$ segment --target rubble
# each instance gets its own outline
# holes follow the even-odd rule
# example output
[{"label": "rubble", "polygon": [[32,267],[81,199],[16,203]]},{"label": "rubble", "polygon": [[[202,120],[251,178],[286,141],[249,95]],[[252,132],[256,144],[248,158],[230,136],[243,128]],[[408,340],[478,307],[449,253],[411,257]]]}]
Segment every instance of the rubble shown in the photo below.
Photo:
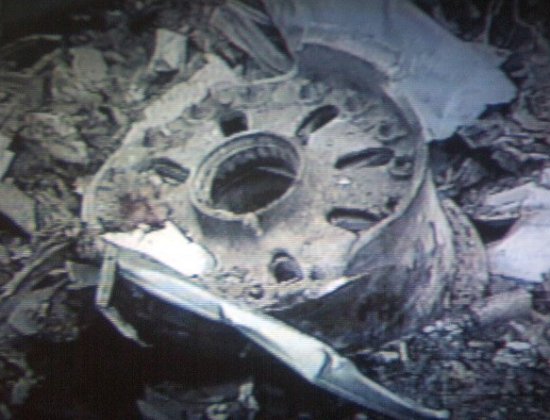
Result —
[{"label": "rubble", "polygon": [[[420,155],[395,147],[407,137],[407,129],[347,92],[339,98],[319,80],[298,86],[295,92],[307,107],[322,109],[294,125],[287,123],[292,111],[278,119],[246,110],[249,102],[284,108],[293,88],[270,91],[272,85],[282,86],[303,71],[292,62],[316,42],[370,58],[372,78],[388,89],[398,105],[419,114],[425,140],[452,138],[444,160],[432,155],[439,192],[455,200],[441,200],[456,255],[456,279],[436,300],[439,311],[417,328],[397,332],[391,342],[364,340],[363,351],[351,346],[356,336],[334,344],[348,349],[335,356],[345,380],[368,378],[399,396],[393,403],[417,401],[418,405],[450,409],[454,418],[544,418],[548,412],[550,337],[545,233],[550,129],[548,111],[550,61],[543,33],[548,25],[542,13],[528,13],[531,3],[493,1],[486,8],[475,2],[416,1],[441,25],[463,38],[460,42],[407,2],[373,2],[360,11],[341,2],[249,1],[203,2],[174,6],[163,1],[125,2],[78,16],[79,30],[61,35],[35,35],[0,46],[0,207],[2,222],[0,229],[0,396],[1,418],[73,417],[214,418],[333,418],[380,418],[376,412],[358,413],[358,408],[324,394],[309,398],[307,386],[294,375],[273,386],[284,367],[267,363],[252,367],[253,378],[224,380],[233,344],[226,334],[214,335],[222,362],[215,375],[220,387],[158,383],[166,378],[183,383],[189,375],[174,372],[172,357],[165,372],[156,365],[173,338],[182,349],[196,341],[188,331],[200,331],[198,342],[204,341],[211,331],[196,319],[145,299],[142,288],[116,289],[126,275],[139,269],[146,254],[158,259],[170,258],[170,268],[148,267],[147,290],[156,290],[174,269],[186,274],[162,296],[172,303],[198,286],[234,302],[311,302],[312,312],[295,326],[311,333],[267,349],[276,352],[324,337],[313,322],[323,317],[315,301],[350,288],[360,277],[304,265],[295,255],[277,254],[265,265],[283,285],[274,287],[231,265],[223,276],[216,276],[226,263],[202,241],[201,232],[184,229],[182,249],[173,246],[181,237],[172,222],[177,219],[186,228],[191,212],[175,213],[196,172],[175,150],[179,144],[193,144],[193,131],[208,133],[196,147],[205,150],[216,135],[238,136],[241,129],[292,127],[291,135],[315,148],[317,125],[329,119],[327,138],[344,139],[336,125],[347,117],[379,143],[368,149],[361,145],[335,158],[338,174],[324,193],[335,185],[349,196],[371,178],[353,176],[353,170],[384,171],[404,186],[416,179]],[[387,222],[404,207],[403,198],[391,194],[367,213],[337,211],[329,214],[334,227],[358,239]],[[96,291],[99,309],[130,339],[146,346],[139,350],[107,326],[85,343],[65,347],[89,327],[80,317],[92,313],[94,329],[99,323],[92,301]],[[214,312],[216,317],[260,344],[267,328],[247,330],[248,308]],[[90,399],[111,407],[99,409],[67,389],[60,392],[54,383],[80,390],[83,382],[96,383],[99,374],[105,394],[118,395],[115,402],[94,388]],[[145,313],[155,334],[170,332],[169,339],[153,349],[142,339],[143,326],[136,320]],[[397,239],[420,236],[441,244],[438,227],[423,233],[398,227],[392,233]],[[344,299],[335,307],[355,318],[365,314]],[[250,231],[261,236],[266,224],[253,218],[243,219]],[[410,266],[443,273],[430,256]],[[338,75],[333,61],[312,51],[329,75]],[[239,360],[248,365],[256,350],[249,345],[239,349]],[[204,363],[200,351],[183,364],[194,369]],[[486,273],[486,257],[475,226],[487,245],[491,276]],[[391,278],[418,278],[407,271],[381,275]],[[61,364],[49,364],[53,354],[64,354]],[[111,310],[120,299],[127,304],[126,311]],[[165,191],[172,191],[173,206],[163,202]],[[386,247],[364,255],[388,256]],[[210,314],[210,305],[187,304]],[[134,411],[118,411],[126,400]],[[132,386],[121,385],[130,370]],[[327,362],[320,380],[335,366]],[[105,231],[109,246],[96,240]],[[332,391],[333,376],[321,385]],[[301,358],[312,365],[314,351]],[[79,360],[83,346],[94,349]],[[286,360],[303,371],[305,363]],[[516,96],[512,105],[488,106],[505,102]],[[238,256],[254,261],[251,251]],[[361,373],[348,376],[350,365]],[[497,227],[487,236],[483,226]],[[144,149],[142,157],[134,154],[135,147]],[[346,40],[342,28],[355,34]],[[365,306],[389,300],[383,296]],[[319,105],[337,105],[339,112]],[[342,246],[335,240],[322,246]],[[336,393],[350,399],[341,387]],[[318,161],[319,168],[334,166]],[[435,194],[425,199],[437,203]]]},{"label": "rubble", "polygon": [[40,268],[58,254],[63,252],[70,244],[70,240],[65,240],[59,243],[45,243],[42,250],[33,255],[33,258],[6,283],[7,284],[2,285],[2,294],[0,295],[0,299],[5,299],[11,296],[19,290],[28,291],[32,289],[40,279],[34,279],[30,276],[34,271]]},{"label": "rubble", "polygon": [[537,184],[544,188],[550,189],[550,168],[544,168],[546,169],[542,170]]},{"label": "rubble", "polygon": [[541,282],[544,274],[550,269],[548,263],[550,256],[545,253],[545,230],[548,226],[547,220],[550,216],[548,212],[550,204],[550,191],[531,182],[507,191],[494,194],[487,197],[484,204],[490,208],[489,212],[505,213],[518,212],[520,216],[506,237],[499,241],[492,244],[488,247],[488,253],[490,269],[492,273],[515,279],[531,282]]},{"label": "rubble", "polygon": [[269,22],[269,17],[264,15],[260,12],[237,1],[228,1],[223,5],[215,9],[211,17],[210,22],[213,26],[220,31],[233,43],[254,58],[260,66],[273,73],[284,73],[289,71],[292,65],[291,60],[285,52],[278,49],[274,44],[261,30],[257,24]]},{"label": "rubble", "polygon": [[2,180],[10,165],[15,155],[8,148],[11,142],[12,141],[1,133],[0,132],[0,181]]},{"label": "rubble", "polygon": [[34,233],[37,229],[36,214],[36,205],[34,200],[21,191],[14,185],[3,182],[0,185],[0,195],[2,199],[0,202],[0,213],[14,223],[26,233],[30,235]]},{"label": "rubble", "polygon": [[88,264],[79,263],[69,260],[64,264],[71,283],[67,287],[68,290],[79,290],[87,288],[95,288],[99,284],[100,274],[100,270],[96,266]]},{"label": "rubble", "polygon": [[37,335],[42,329],[43,318],[47,317],[49,303],[53,295],[56,291],[58,287],[50,287],[31,292],[22,296],[20,302],[11,313],[7,321],[10,327],[14,329],[20,335],[28,337]]},{"label": "rubble", "polygon": [[77,47],[75,48],[71,48],[69,52],[72,56],[71,70],[78,83],[86,90],[97,91],[101,89],[103,83],[108,78],[108,68],[101,52],[97,49],[86,47]]},{"label": "rubble", "polygon": [[86,165],[89,158],[86,144],[81,140],[79,134],[74,125],[73,121],[66,117],[59,115],[44,113],[30,113],[25,118],[25,123],[20,133],[23,140],[37,142],[48,153],[55,159],[68,163]]},{"label": "rubble", "polygon": [[527,354],[531,350],[531,346],[527,343],[515,342],[507,342],[505,348],[498,350],[493,359],[493,363],[497,364],[501,364],[512,367],[522,367],[533,368],[537,366],[532,357]]},{"label": "rubble", "polygon": [[144,399],[138,401],[138,407],[144,419],[154,420],[180,418],[197,419],[222,420],[234,418],[253,420],[259,409],[252,392],[254,386],[252,380],[241,383],[227,383],[216,386],[204,387],[197,391],[182,388],[176,384],[168,383],[160,384],[154,387],[148,387],[145,391]]},{"label": "rubble", "polygon": [[155,49],[149,63],[148,70],[151,73],[170,73],[184,70],[187,60],[187,37],[179,33],[162,29],[156,30]]},{"label": "rubble", "polygon": [[476,321],[483,326],[488,326],[499,322],[503,323],[513,319],[519,319],[530,315],[532,308],[532,297],[530,293],[522,289],[518,289],[513,291],[499,294],[492,296],[486,301],[476,302],[471,309],[473,311]]},{"label": "rubble", "polygon": [[522,92],[514,117],[523,127],[529,130],[537,132],[548,132],[550,125],[550,86],[543,86],[540,87],[529,89]]}]

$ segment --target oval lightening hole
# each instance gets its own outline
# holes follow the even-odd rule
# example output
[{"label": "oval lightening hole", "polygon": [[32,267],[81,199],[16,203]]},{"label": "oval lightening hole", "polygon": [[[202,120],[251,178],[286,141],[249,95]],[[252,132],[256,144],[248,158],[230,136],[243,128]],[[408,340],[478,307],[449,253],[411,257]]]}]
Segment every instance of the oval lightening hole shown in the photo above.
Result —
[{"label": "oval lightening hole", "polygon": [[327,216],[328,222],[337,227],[353,232],[357,232],[369,229],[385,217],[385,215],[377,215],[365,209],[341,208],[332,209]]},{"label": "oval lightening hole", "polygon": [[386,165],[393,159],[394,155],[393,150],[385,147],[374,147],[348,153],[339,157],[335,164],[336,169],[342,169],[350,167],[374,167]]},{"label": "oval lightening hole", "polygon": [[224,136],[228,137],[239,132],[246,131],[248,128],[248,123],[246,115],[240,111],[234,111],[222,116],[219,121],[220,127]]},{"label": "oval lightening hole", "polygon": [[339,109],[333,105],[325,105],[314,110],[306,116],[298,128],[296,132],[297,137],[302,138],[305,144],[307,142],[307,138],[313,133],[327,124],[339,115]]},{"label": "oval lightening hole", "polygon": [[190,173],[189,169],[170,159],[165,157],[161,157],[159,158],[155,158],[150,161],[150,168],[163,178],[169,179],[176,183],[185,183],[188,178]]}]

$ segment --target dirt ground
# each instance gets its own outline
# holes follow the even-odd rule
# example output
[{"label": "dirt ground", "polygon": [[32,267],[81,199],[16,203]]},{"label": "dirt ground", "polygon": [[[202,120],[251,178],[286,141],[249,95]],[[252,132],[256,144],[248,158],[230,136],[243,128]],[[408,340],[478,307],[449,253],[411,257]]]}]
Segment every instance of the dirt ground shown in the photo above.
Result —
[{"label": "dirt ground", "polygon": [[[148,349],[122,337],[94,308],[95,270],[101,257],[94,245],[95,233],[81,222],[82,189],[119,145],[132,120],[139,119],[146,102],[199,70],[207,53],[218,55],[233,68],[262,73],[245,53],[210,25],[208,18],[216,2],[138,1],[119,1],[107,7],[77,10],[59,20],[56,33],[50,23],[34,23],[49,30],[45,36],[5,31],[0,48],[0,275],[0,418],[101,419],[105,418],[188,419],[381,419],[386,417],[338,399],[304,382],[274,359],[250,344],[241,354],[225,354],[222,349],[209,355],[167,341]],[[543,275],[542,281],[515,280],[494,272],[483,294],[485,305],[447,305],[444,315],[424,328],[376,348],[365,348],[347,354],[367,376],[402,396],[435,408],[448,408],[455,419],[481,419],[550,418],[550,277]],[[501,68],[518,87],[518,97],[510,103],[489,107],[473,126],[461,127],[450,139],[430,143],[431,170],[441,197],[457,204],[471,221],[487,249],[512,233],[524,214],[487,208],[489,197],[531,183],[542,190],[550,187],[550,30],[550,14],[544,1],[416,0],[417,4],[457,37],[500,51],[506,58]],[[159,29],[175,32],[188,39],[184,70],[177,71],[165,63],[150,64]],[[154,224],[163,218],[162,209],[146,205],[148,191],[127,195],[132,208],[126,221],[131,227],[144,220]]]}]

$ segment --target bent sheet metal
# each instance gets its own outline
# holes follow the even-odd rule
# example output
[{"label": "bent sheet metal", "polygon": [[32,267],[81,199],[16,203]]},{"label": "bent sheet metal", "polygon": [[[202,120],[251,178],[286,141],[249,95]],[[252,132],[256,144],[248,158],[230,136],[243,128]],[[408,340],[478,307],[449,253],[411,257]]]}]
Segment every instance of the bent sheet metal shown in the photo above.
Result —
[{"label": "bent sheet metal", "polygon": [[372,64],[386,82],[386,89],[394,98],[405,97],[421,120],[427,140],[444,139],[450,136],[458,126],[470,123],[484,110],[487,104],[505,103],[513,99],[516,93],[515,86],[498,67],[504,59],[486,46],[461,41],[440,26],[411,2],[399,0],[342,1],[333,0],[263,0],[268,13],[283,36],[291,53],[296,54],[309,44],[324,45],[342,51],[348,52]]},{"label": "bent sheet metal", "polygon": [[[446,410],[432,410],[400,397],[362,375],[350,360],[340,355],[328,345],[266,314],[252,311],[214,295],[197,284],[197,276],[206,276],[214,267],[211,257],[205,250],[202,256],[196,245],[169,222],[163,229],[147,233],[139,232],[104,234],[103,238],[116,252],[109,255],[116,255],[116,263],[123,277],[149,293],[171,304],[213,321],[228,325],[272,354],[309,382],[357,404],[400,419],[439,419],[448,418],[449,414]],[[110,288],[111,276],[106,275],[104,270],[102,284],[98,289],[102,302],[102,306],[106,307],[108,299],[104,293]],[[188,249],[193,253],[194,259],[181,259]],[[112,266],[112,257],[106,260],[106,266]],[[170,250],[179,249],[178,256]]]}]

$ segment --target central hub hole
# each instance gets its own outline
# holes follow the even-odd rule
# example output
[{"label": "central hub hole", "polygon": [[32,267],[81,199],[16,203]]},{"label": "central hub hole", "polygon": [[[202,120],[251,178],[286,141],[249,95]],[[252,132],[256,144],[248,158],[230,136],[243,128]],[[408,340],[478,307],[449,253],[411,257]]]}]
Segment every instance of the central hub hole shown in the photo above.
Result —
[{"label": "central hub hole", "polygon": [[291,187],[297,176],[298,170],[298,157],[292,146],[278,142],[254,145],[231,155],[220,163],[212,180],[210,195],[211,204],[214,208],[226,210],[236,214],[242,214],[257,211],[267,206],[284,195],[287,190]]}]

